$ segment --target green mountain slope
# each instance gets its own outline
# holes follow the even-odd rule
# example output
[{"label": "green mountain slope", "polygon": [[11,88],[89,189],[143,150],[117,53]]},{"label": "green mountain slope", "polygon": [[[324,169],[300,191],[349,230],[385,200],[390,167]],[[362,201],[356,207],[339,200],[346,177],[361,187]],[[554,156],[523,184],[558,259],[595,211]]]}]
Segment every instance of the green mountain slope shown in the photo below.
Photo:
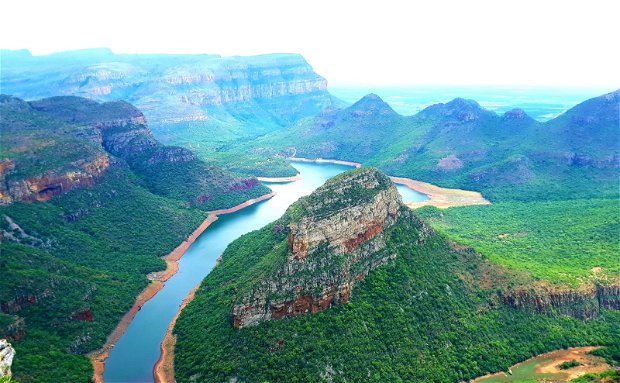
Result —
[{"label": "green mountain slope", "polygon": [[496,266],[464,246],[457,245],[436,233],[415,214],[403,206],[386,177],[375,170],[363,168],[336,177],[307,198],[292,205],[281,219],[232,243],[225,252],[219,266],[204,280],[193,301],[185,308],[176,324],[175,371],[177,381],[300,382],[344,381],[395,382],[458,382],[503,369],[530,356],[553,349],[585,344],[614,344],[620,318],[617,311],[607,309],[618,305],[617,293],[608,301],[568,291],[569,299],[548,300],[549,296],[541,296],[531,302],[544,302],[533,310],[525,295],[517,295],[525,301],[517,304],[513,299],[521,288],[529,289],[534,281],[530,275]]},{"label": "green mountain slope", "polygon": [[392,175],[417,179],[449,187],[457,187],[479,191],[492,200],[519,200],[597,197],[617,197],[618,190],[620,158],[618,143],[620,139],[620,90],[583,102],[557,118],[544,123],[539,123],[520,110],[514,110],[499,116],[480,107],[475,101],[456,99],[448,103],[433,105],[411,117],[398,116],[376,95],[368,95],[350,108],[326,112],[317,117],[305,119],[284,130],[272,133],[233,149],[238,152],[267,156],[286,156],[334,158],[360,162],[367,165],[376,166]]},{"label": "green mountain slope", "polygon": [[166,268],[160,257],[167,254],[182,242],[206,217],[206,210],[231,206],[270,191],[252,179],[242,178],[207,165],[186,149],[163,145],[153,138],[141,112],[125,102],[98,103],[77,97],[58,97],[28,103],[10,96],[0,96],[0,149],[0,254],[0,338],[9,338],[17,351],[13,369],[14,377],[21,382],[91,382],[92,366],[85,354],[99,348],[148,282],[146,274]]}]

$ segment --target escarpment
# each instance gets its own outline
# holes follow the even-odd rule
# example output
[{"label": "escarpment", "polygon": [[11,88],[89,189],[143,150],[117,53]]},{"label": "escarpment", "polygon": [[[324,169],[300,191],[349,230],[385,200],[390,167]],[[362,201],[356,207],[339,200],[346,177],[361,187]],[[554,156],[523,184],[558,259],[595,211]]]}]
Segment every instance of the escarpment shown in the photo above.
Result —
[{"label": "escarpment", "polygon": [[[0,111],[3,117],[0,126],[2,130],[2,144],[6,158],[0,158],[0,204],[7,205],[15,201],[47,201],[61,194],[77,188],[94,186],[111,165],[123,166],[128,165],[134,173],[144,180],[147,187],[157,194],[179,199],[186,205],[195,204],[212,208],[219,208],[269,192],[254,178],[238,177],[206,164],[195,156],[190,150],[180,147],[164,145],[155,139],[142,112],[132,105],[123,101],[100,103],[82,98],[70,96],[56,97],[29,102],[10,96],[1,95],[0,100]],[[248,195],[236,197],[232,200],[224,195],[242,192]]]},{"label": "escarpment", "polygon": [[386,176],[376,170],[364,169],[345,173],[331,180],[308,197],[291,206],[287,212],[291,219],[285,224],[280,223],[273,226],[273,233],[286,232],[286,238],[278,265],[269,276],[261,280],[246,293],[237,297],[232,309],[232,324],[237,329],[258,324],[262,321],[296,316],[306,313],[316,313],[327,309],[332,306],[348,302],[355,284],[364,279],[368,272],[390,261],[395,255],[387,249],[383,232],[398,221],[402,202],[396,188]]},{"label": "escarpment", "polygon": [[553,313],[572,316],[581,319],[591,319],[598,316],[602,309],[620,310],[620,279],[604,284],[593,284],[585,285],[575,288],[536,285],[529,287],[518,287],[501,294],[501,299],[503,304],[537,313]]},{"label": "escarpment", "polygon": [[[235,109],[238,103],[241,112],[250,104],[288,122],[292,119],[311,115],[332,104],[332,99],[327,90],[327,81],[315,72],[302,56],[294,54],[274,54],[245,57],[222,57],[218,55],[117,55],[105,50],[68,52],[49,56],[15,55],[3,50],[3,87],[5,91],[20,97],[31,98],[49,97],[55,95],[77,95],[101,101],[124,99],[139,107],[146,115],[151,124],[163,124],[190,121],[208,121],[215,115],[222,113],[222,106]],[[25,66],[31,68],[27,87],[21,74]],[[68,57],[79,63],[67,69],[66,62]]]}]

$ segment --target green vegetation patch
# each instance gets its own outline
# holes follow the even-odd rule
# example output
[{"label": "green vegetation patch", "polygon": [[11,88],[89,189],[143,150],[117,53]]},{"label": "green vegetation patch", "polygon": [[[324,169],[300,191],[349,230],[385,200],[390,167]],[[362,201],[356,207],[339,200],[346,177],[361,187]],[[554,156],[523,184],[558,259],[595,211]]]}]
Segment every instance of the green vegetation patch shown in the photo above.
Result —
[{"label": "green vegetation patch", "polygon": [[573,360],[564,362],[559,365],[558,368],[562,370],[566,370],[576,367],[583,365],[581,363],[574,359]]},{"label": "green vegetation patch", "polygon": [[470,246],[477,252],[493,261],[516,270],[525,271],[539,279],[572,285],[594,281],[604,282],[610,278],[620,276],[620,212],[618,200],[573,200],[569,201],[496,203],[491,205],[461,207],[444,210],[428,207],[417,210],[436,229],[456,242]]}]

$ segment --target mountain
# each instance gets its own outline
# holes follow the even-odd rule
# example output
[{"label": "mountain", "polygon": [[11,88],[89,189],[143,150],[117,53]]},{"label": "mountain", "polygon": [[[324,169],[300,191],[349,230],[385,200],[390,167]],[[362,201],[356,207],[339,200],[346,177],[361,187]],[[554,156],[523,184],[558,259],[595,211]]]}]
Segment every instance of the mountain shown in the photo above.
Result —
[{"label": "mountain", "polygon": [[318,114],[324,108],[343,104],[328,93],[326,80],[315,72],[302,56],[294,54],[277,54],[243,57],[222,57],[218,55],[179,55],[155,54],[143,55],[115,54],[106,49],[91,49],[58,53],[44,56],[31,56],[28,51],[2,51],[2,92],[30,100],[38,98],[65,95],[80,96],[99,101],[113,101],[121,99],[131,103],[143,111],[156,137],[166,143],[184,146],[197,150],[199,155],[207,154],[233,141],[257,136],[283,127],[301,118]]},{"label": "mountain", "polygon": [[2,95],[0,99],[0,106],[3,117],[0,127],[3,131],[0,200],[10,204],[13,200],[32,201],[45,201],[63,192],[78,187],[92,186],[114,160],[123,160],[153,193],[207,209],[213,209],[232,206],[243,201],[246,196],[265,194],[266,189],[258,184],[257,180],[237,177],[206,164],[187,149],[163,145],[153,137],[143,115],[138,109],[123,101],[111,102],[100,104],[91,100],[70,96],[49,98],[28,103],[20,99]]},{"label": "mountain", "polygon": [[390,179],[376,169],[362,168],[336,176],[309,196],[294,203],[280,219],[233,242],[223,254],[221,263],[205,279],[176,322],[175,377],[178,382],[200,381],[279,382],[365,381],[458,382],[507,368],[516,362],[545,351],[577,344],[614,344],[613,327],[619,321],[620,293],[617,283],[601,284],[588,292],[565,287],[547,291],[527,274],[499,266],[438,234],[412,211],[405,207]]},{"label": "mountain", "polygon": [[239,177],[209,165],[184,148],[163,145],[153,137],[142,112],[124,101],[100,103],[79,97],[65,96],[27,102],[15,97],[2,95],[0,99],[0,239],[0,337],[9,339],[17,354],[12,369],[15,380],[22,382],[58,381],[90,382],[93,376],[91,363],[85,354],[100,348],[140,293],[149,283],[147,274],[163,270],[167,266],[161,257],[168,254],[191,234],[207,216],[208,210],[234,205],[270,192],[253,178]]},{"label": "mountain", "polygon": [[433,105],[410,117],[403,117],[393,112],[381,99],[374,95],[367,96],[349,108],[328,111],[319,116],[303,119],[287,128],[238,145],[232,151],[264,156],[291,156],[315,158],[332,158],[359,162],[378,167],[391,175],[417,179],[445,186],[479,191],[492,200],[564,199],[572,198],[616,196],[620,163],[619,143],[620,139],[619,90],[584,102],[547,123],[539,123],[520,110],[512,110],[500,116],[483,108],[473,100],[455,99],[447,103]]}]

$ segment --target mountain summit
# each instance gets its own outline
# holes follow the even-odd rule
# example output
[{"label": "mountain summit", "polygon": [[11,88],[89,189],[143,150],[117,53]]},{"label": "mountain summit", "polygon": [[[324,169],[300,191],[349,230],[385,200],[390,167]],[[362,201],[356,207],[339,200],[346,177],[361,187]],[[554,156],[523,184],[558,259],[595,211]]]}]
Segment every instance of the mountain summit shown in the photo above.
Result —
[{"label": "mountain summit", "polygon": [[255,284],[245,285],[238,294],[232,309],[232,321],[235,329],[255,325],[264,320],[284,318],[323,311],[334,305],[346,303],[350,298],[353,286],[364,278],[369,271],[386,263],[394,257],[386,248],[382,233],[397,221],[402,203],[400,195],[388,177],[371,167],[347,172],[331,180],[310,195],[290,207],[284,217],[272,226],[272,232],[283,244],[275,257],[264,256],[273,266],[272,271]]},{"label": "mountain summit", "polygon": [[374,116],[372,115],[381,116],[398,116],[398,113],[393,110],[386,102],[377,95],[373,93],[370,93],[362,98],[354,104],[346,109],[344,110],[354,116],[361,117]]}]

